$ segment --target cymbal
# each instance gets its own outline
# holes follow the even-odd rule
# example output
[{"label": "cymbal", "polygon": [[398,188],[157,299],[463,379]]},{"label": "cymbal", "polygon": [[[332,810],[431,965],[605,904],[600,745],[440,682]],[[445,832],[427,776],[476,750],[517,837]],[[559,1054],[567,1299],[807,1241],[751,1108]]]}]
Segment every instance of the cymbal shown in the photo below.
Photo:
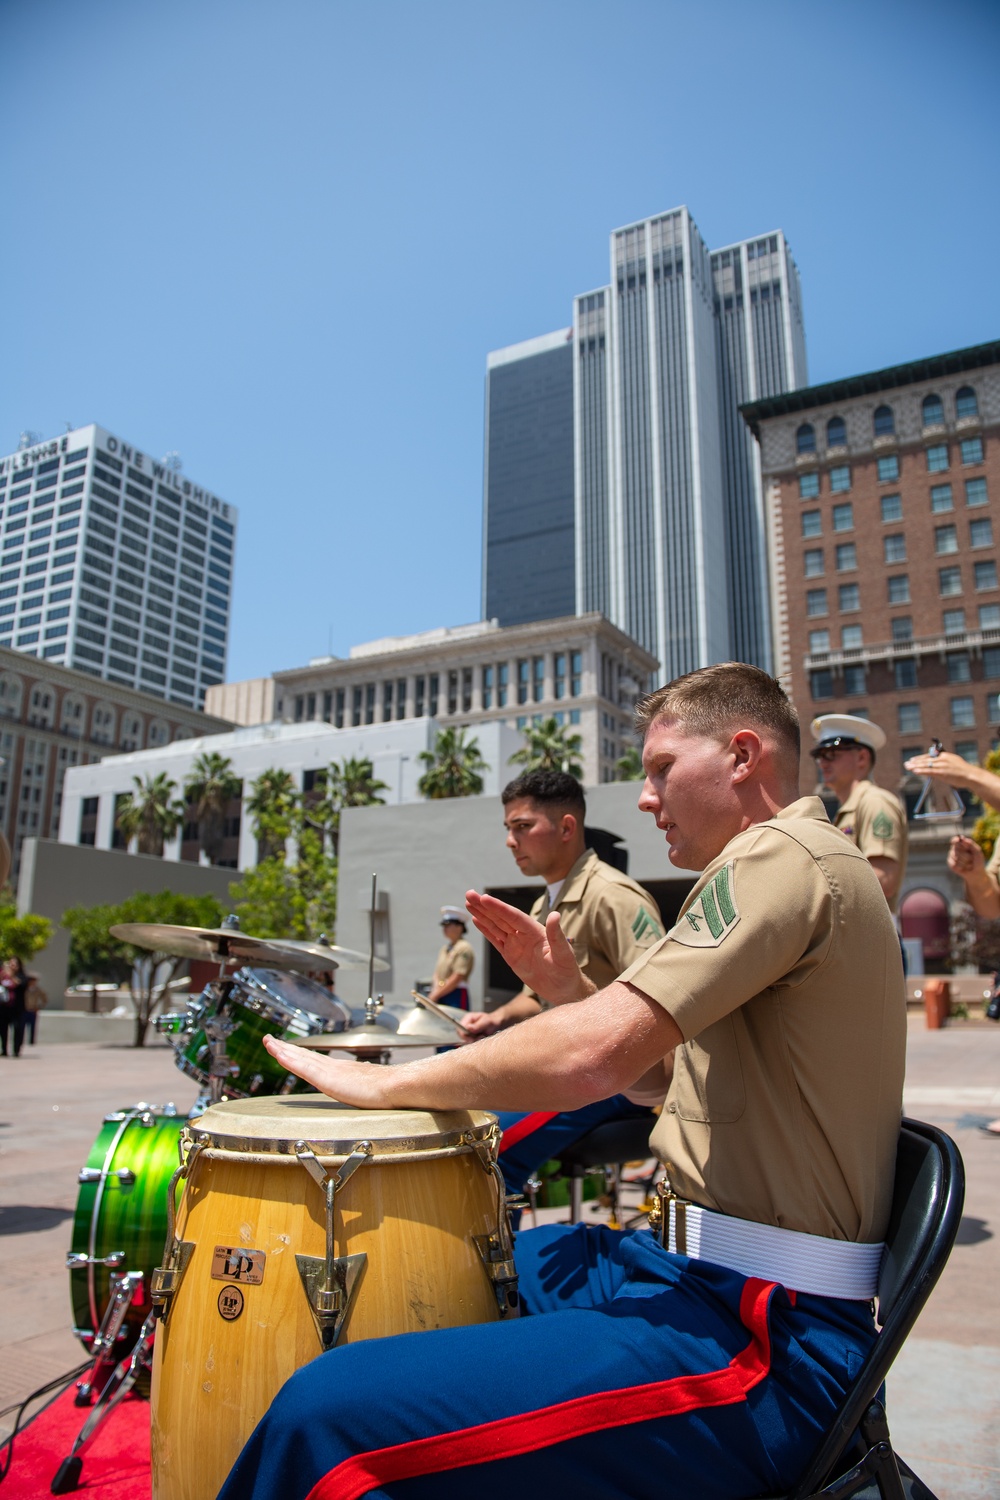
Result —
[{"label": "cymbal", "polygon": [[353,1051],[394,1049],[398,1047],[428,1047],[435,1048],[440,1045],[440,1038],[429,1036],[405,1035],[377,1025],[367,1025],[336,1033],[323,1033],[304,1038],[294,1044],[312,1050],[344,1050]]},{"label": "cymbal", "polygon": [[[282,949],[301,954],[310,959],[309,970],[321,970],[339,967],[348,970],[367,970],[370,956],[360,951],[329,944],[297,940],[269,940]],[[374,972],[387,971],[391,966],[386,960],[376,957],[374,961]]]},{"label": "cymbal", "polygon": [[[172,955],[210,961],[223,960],[282,968],[290,968],[306,972],[316,969],[317,965],[313,958],[270,939],[256,938],[233,927],[209,929],[179,925],[146,923],[114,924],[109,930],[112,936],[135,946]],[[322,968],[337,968],[336,959],[324,961]]]}]

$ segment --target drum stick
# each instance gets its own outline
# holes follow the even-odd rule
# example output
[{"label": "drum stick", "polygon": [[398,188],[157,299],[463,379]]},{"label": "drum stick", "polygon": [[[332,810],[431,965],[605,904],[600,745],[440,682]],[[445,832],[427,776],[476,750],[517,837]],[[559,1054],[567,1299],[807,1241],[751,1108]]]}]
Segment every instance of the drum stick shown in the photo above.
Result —
[{"label": "drum stick", "polygon": [[422,1006],[443,1020],[452,1024],[459,1033],[466,1034],[466,1029],[463,1023],[443,1007],[415,990],[411,990],[411,996]]}]

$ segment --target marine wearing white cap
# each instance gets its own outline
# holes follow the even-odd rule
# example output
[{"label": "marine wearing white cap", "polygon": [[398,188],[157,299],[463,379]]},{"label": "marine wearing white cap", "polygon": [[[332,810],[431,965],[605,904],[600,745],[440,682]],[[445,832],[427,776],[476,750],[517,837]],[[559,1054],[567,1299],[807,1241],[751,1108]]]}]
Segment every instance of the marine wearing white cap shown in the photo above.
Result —
[{"label": "marine wearing white cap", "polygon": [[810,729],[817,744],[811,753],[817,764],[824,784],[832,790],[840,805],[832,821],[852,840],[870,862],[880,882],[891,911],[895,913],[907,859],[907,827],[905,811],[896,795],[870,781],[877,752],[886,744],[886,733],[877,725],[856,715],[834,714],[814,717]]},{"label": "marine wearing white cap", "polygon": [[468,916],[464,908],[448,905],[441,907],[440,925],[443,929],[445,941],[439,953],[434,972],[434,981],[428,997],[435,1001],[445,999],[464,1010],[469,1010],[468,979],[474,966],[474,950],[465,937]]}]

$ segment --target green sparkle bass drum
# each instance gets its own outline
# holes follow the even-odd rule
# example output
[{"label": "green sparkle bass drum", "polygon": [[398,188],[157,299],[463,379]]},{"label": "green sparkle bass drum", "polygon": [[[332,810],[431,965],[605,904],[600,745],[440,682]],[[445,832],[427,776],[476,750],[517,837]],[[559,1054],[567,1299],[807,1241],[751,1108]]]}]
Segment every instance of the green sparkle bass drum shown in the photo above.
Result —
[{"label": "green sparkle bass drum", "polygon": [[80,1176],[70,1253],[67,1257],[74,1330],[86,1349],[99,1363],[114,1364],[134,1346],[151,1307],[150,1282],[152,1270],[161,1262],[167,1229],[167,1187],[179,1163],[178,1142],[186,1119],[170,1104],[160,1107],[139,1103],[106,1116]]}]

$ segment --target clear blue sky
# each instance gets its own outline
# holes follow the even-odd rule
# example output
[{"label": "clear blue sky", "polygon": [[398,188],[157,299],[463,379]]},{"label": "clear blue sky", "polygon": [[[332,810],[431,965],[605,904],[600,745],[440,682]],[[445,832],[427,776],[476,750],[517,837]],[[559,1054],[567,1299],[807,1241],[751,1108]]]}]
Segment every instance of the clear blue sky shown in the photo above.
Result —
[{"label": "clear blue sky", "polygon": [[229,678],[256,676],[379,636],[475,620],[480,611],[483,384],[487,351],[569,323],[572,295],[608,280],[608,234],[613,227],[686,202],[710,246],[783,227],[802,272],[811,380],[824,380],[1000,336],[998,145],[1000,5],[982,0],[793,0],[638,0],[615,7],[586,0],[367,0],[4,0],[0,5],[3,345],[0,373],[0,451],[10,451],[24,427],[49,435],[95,420],[155,456],[178,449],[187,473],[241,510]]}]

